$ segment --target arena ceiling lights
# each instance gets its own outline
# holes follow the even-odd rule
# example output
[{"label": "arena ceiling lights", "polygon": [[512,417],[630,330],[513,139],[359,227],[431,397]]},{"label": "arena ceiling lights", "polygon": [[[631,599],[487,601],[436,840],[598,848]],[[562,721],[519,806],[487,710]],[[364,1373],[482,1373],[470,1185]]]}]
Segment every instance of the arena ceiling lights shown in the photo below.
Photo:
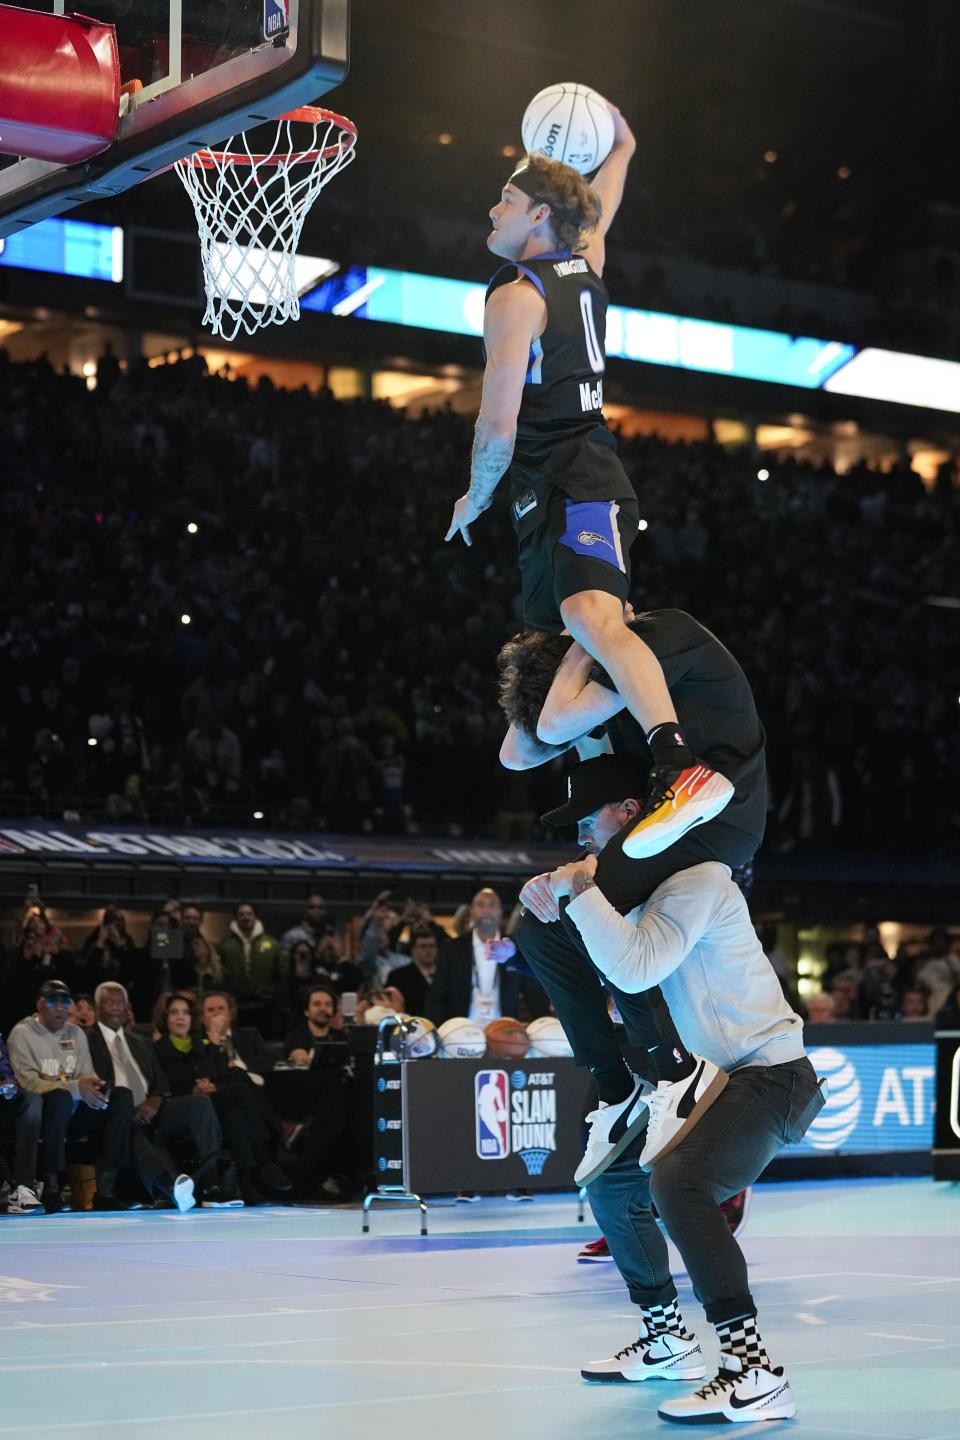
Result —
[{"label": "arena ceiling lights", "polygon": [[[813,390],[823,389],[840,394],[960,413],[960,364],[870,348],[859,351],[849,344],[624,307],[609,306],[605,349],[609,357]],[[301,309],[463,335],[481,336],[485,287],[456,280],[370,266],[348,266],[302,297]]]},{"label": "arena ceiling lights", "polygon": [[[867,399],[960,414],[960,363],[870,347],[858,351],[854,345],[613,305],[608,310],[606,349],[609,357]],[[468,336],[481,337],[485,287],[458,280],[370,266],[342,266],[324,257],[297,256],[297,279],[303,310]],[[118,283],[123,280],[123,229],[65,219],[49,219],[0,242],[0,265]]]},{"label": "arena ceiling lights", "polygon": [[119,283],[123,280],[123,229],[119,227],[53,218],[38,222],[29,229],[0,240],[0,265],[80,278],[102,280]]},{"label": "arena ceiling lights", "polygon": [[823,388],[834,393],[958,413],[960,409],[960,363],[869,347],[857,353],[851,361],[827,380]]}]

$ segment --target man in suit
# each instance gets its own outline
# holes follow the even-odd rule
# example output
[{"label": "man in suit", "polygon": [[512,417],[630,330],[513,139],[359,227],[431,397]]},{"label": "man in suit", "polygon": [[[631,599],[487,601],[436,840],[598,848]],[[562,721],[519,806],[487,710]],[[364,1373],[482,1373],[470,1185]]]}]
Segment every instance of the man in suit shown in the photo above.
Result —
[{"label": "man in suit", "polygon": [[201,1094],[172,1098],[169,1082],[152,1045],[137,1034],[123,1029],[130,1004],[125,988],[117,982],[103,982],[94,993],[97,1021],[88,1034],[91,1057],[106,1085],[126,1087],[132,1093],[134,1110],[130,1144],[132,1168],[160,1209],[172,1203],[182,1214],[195,1206],[194,1178],[176,1173],[165,1147],[168,1141],[190,1138],[200,1162],[196,1175],[212,1166],[221,1146],[221,1128],[210,1098]]},{"label": "man in suit", "polygon": [[470,928],[467,934],[447,942],[442,948],[435,977],[427,996],[426,1014],[437,1025],[454,1016],[467,1016],[481,1027],[502,1016],[516,1016],[524,999],[532,1019],[547,1014],[549,1008],[540,986],[529,977],[507,969],[505,963],[517,952],[514,942],[502,934],[503,911],[499,898],[491,888],[483,888],[473,896],[470,908]]},{"label": "man in suit", "polygon": [[201,1007],[201,1024],[211,1044],[223,1046],[231,1066],[246,1072],[253,1084],[259,1088],[265,1085],[265,1076],[274,1068],[275,1062],[258,1029],[252,1026],[237,1025],[238,1006],[235,998],[223,990],[211,990],[204,995]]},{"label": "man in suit", "polygon": [[427,1015],[430,1002],[430,994],[437,970],[439,950],[437,939],[432,931],[424,927],[413,930],[410,940],[410,963],[392,968],[387,978],[387,985],[396,987],[403,996],[405,1012],[414,1015]]}]

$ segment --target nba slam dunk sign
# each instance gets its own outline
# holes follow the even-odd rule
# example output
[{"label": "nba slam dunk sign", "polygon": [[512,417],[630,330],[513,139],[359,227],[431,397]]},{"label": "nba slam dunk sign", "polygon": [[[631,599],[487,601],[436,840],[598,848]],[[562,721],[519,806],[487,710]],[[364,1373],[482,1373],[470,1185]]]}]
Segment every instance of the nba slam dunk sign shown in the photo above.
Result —
[{"label": "nba slam dunk sign", "polygon": [[512,1153],[522,1160],[529,1174],[541,1174],[548,1156],[557,1151],[557,1097],[554,1072],[526,1072],[518,1069],[509,1075],[504,1070],[479,1070],[474,1079],[475,1101],[476,1151],[480,1160],[504,1160]]}]

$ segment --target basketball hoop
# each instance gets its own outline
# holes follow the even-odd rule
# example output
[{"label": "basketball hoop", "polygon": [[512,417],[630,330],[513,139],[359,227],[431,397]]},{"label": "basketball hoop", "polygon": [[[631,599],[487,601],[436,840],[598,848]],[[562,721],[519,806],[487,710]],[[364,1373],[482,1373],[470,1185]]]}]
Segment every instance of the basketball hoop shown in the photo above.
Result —
[{"label": "basketball hoop", "polygon": [[[204,149],[176,163],[175,168],[191,199],[198,224],[207,303],[204,320],[215,334],[232,341],[242,329],[251,335],[264,326],[299,318],[300,310],[295,261],[304,218],[323,187],[354,158],[357,130],[352,121],[330,111],[306,105],[280,117],[273,146],[265,153],[253,153],[244,134],[226,140],[223,150]],[[306,147],[295,148],[294,127],[305,127]]]}]

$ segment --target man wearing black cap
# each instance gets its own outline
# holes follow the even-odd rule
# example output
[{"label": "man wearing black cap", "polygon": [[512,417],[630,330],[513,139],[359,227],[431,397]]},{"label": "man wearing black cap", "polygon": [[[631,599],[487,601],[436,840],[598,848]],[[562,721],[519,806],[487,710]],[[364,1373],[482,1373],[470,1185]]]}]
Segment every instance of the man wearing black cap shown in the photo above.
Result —
[{"label": "man wearing black cap", "polygon": [[[749,683],[736,659],[708,629],[680,610],[659,610],[636,617],[628,610],[627,627],[641,634],[662,665],[682,726],[702,755],[731,779],[734,798],[715,819],[693,825],[680,804],[674,816],[675,843],[655,856],[639,859],[626,855],[643,800],[616,809],[621,828],[598,837],[590,821],[593,812],[606,803],[605,786],[619,798],[645,795],[646,773],[656,761],[641,729],[625,709],[624,701],[584,649],[569,637],[532,631],[515,637],[500,652],[500,701],[510,724],[500,755],[507,768],[530,768],[575,745],[581,752],[590,732],[601,726],[615,754],[571,771],[568,803],[542,817],[550,826],[579,825],[581,842],[599,856],[597,885],[622,914],[645,900],[670,875],[708,860],[718,861],[733,870],[750,862],[763,837],[767,802],[763,732]],[[604,1110],[594,1113],[588,1149],[600,1168],[618,1152],[604,1147],[606,1130],[625,1123],[616,1107],[626,1105],[627,1129],[635,1134],[646,1118],[595,982],[597,977],[575,928],[561,915],[558,923],[545,926],[525,915],[516,937],[523,954],[552,999],[578,1058],[594,1072]],[[619,1007],[632,1045],[649,1050],[660,1082],[687,1079],[698,1064],[684,1048],[658,991],[625,998]],[[661,1139],[668,1141],[672,1123],[662,1138],[650,1123],[644,1164],[651,1160]],[[599,1173],[597,1166],[581,1167],[577,1177]]]},{"label": "man wearing black cap", "polygon": [[[803,1046],[803,1024],[784,998],[780,983],[756,936],[745,901],[727,866],[709,860],[666,877],[644,904],[621,916],[594,882],[599,863],[592,854],[527,882],[520,899],[544,932],[555,929],[561,901],[567,902],[564,917],[619,1002],[662,985],[673,1017],[691,1044],[727,1074],[730,1081],[695,1130],[659,1158],[650,1179],[630,1146],[595,1178],[590,1199],[616,1262],[641,1313],[641,1336],[610,1358],[591,1362],[580,1372],[590,1381],[702,1380],[706,1373],[700,1346],[684,1325],[663,1239],[651,1212],[651,1199],[681,1255],[708,1320],[715,1326],[722,1351],[719,1375],[696,1393],[660,1406],[661,1417],[681,1424],[791,1419],[797,1411],[783,1370],[771,1364],[757,1325],[757,1309],[750,1292],[745,1259],[718,1205],[756,1179],[784,1144],[798,1142],[825,1101]],[[570,803],[577,812],[590,803],[596,808],[579,818],[581,835],[597,853],[623,830],[624,812],[640,804],[623,791],[622,761],[603,756],[579,766]]]},{"label": "man wearing black cap", "polygon": [[32,1142],[33,1166],[36,1170],[36,1145],[43,1138],[43,1203],[48,1214],[62,1210],[59,1175],[65,1164],[66,1140],[89,1137],[97,1143],[97,1187],[93,1202],[94,1209],[119,1210],[129,1208],[115,1193],[116,1174],[128,1161],[134,1102],[130,1090],[119,1086],[109,1091],[94,1071],[85,1031],[66,1020],[73,999],[64,981],[47,980],[38,994],[36,1014],[17,1023],[8,1040],[9,1057],[18,1083],[28,1100],[28,1110],[17,1123],[26,1125]]}]

